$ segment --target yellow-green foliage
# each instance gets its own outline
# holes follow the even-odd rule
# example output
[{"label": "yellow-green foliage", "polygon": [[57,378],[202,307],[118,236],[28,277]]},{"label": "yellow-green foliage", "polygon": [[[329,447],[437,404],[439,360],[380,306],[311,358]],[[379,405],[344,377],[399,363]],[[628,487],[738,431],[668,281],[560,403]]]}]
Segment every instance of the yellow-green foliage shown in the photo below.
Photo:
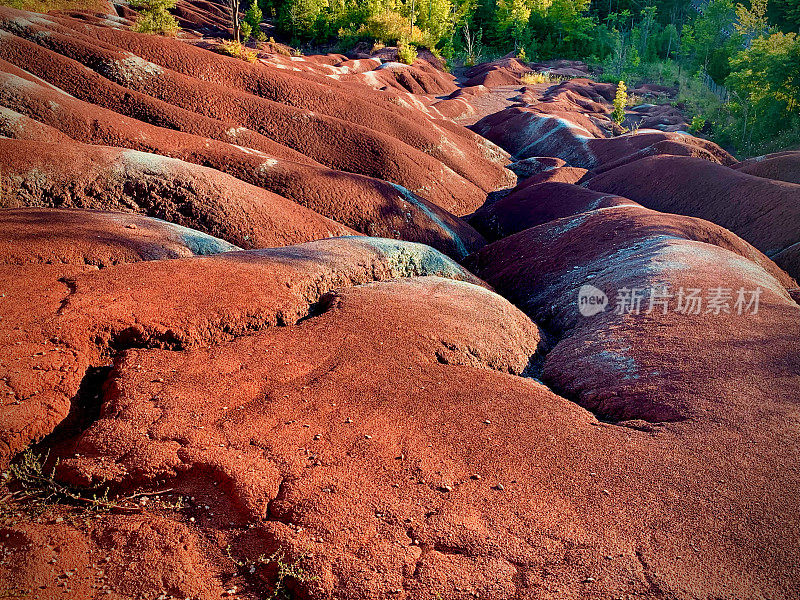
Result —
[{"label": "yellow-green foliage", "polygon": [[258,52],[249,49],[241,43],[233,41],[224,41],[216,47],[216,51],[219,53],[234,57],[251,63],[256,61],[258,57]]},{"label": "yellow-green foliage", "polygon": [[176,4],[176,0],[130,0],[130,6],[140,12],[133,30],[143,33],[148,33],[169,36],[175,36],[179,30],[179,26],[175,17],[167,11],[174,8]]},{"label": "yellow-green foliage", "polygon": [[643,97],[632,94],[628,94],[627,99],[627,107],[633,107],[638,106],[644,103]]},{"label": "yellow-green foliage", "polygon": [[271,555],[262,554],[255,558],[239,558],[233,555],[230,545],[225,548],[225,555],[243,572],[251,574],[260,568],[272,566],[276,570],[275,581],[270,594],[261,596],[267,600],[278,600],[293,597],[288,586],[289,581],[308,583],[318,581],[318,576],[308,571],[306,565],[307,555],[301,555],[294,561],[288,561],[283,550],[277,550]]},{"label": "yellow-green foliage", "polygon": [[358,28],[343,28],[339,30],[338,37],[365,40],[370,39],[382,44],[393,45],[405,40],[418,44],[422,44],[426,36],[418,26],[409,27],[409,20],[396,11],[389,10],[369,16]]},{"label": "yellow-green foliage", "polygon": [[413,64],[417,57],[417,52],[416,47],[412,44],[406,41],[401,41],[398,47],[398,60],[403,63],[408,64]]},{"label": "yellow-green foliage", "polygon": [[[409,20],[395,11],[389,10],[384,13],[380,13],[369,17],[365,25],[365,32],[371,37],[380,42],[387,43],[395,43],[404,38],[408,38],[409,28]],[[411,41],[419,41],[422,35],[421,31],[415,26],[411,31]]]},{"label": "yellow-green foliage", "polygon": [[615,98],[613,102],[614,109],[613,110],[611,116],[614,122],[621,125],[625,117],[625,110],[628,101],[627,90],[624,81],[619,81],[616,92]]},{"label": "yellow-green foliage", "polygon": [[690,132],[694,133],[698,132],[704,128],[706,124],[706,119],[699,115],[695,115],[692,119],[691,123],[689,127]]}]

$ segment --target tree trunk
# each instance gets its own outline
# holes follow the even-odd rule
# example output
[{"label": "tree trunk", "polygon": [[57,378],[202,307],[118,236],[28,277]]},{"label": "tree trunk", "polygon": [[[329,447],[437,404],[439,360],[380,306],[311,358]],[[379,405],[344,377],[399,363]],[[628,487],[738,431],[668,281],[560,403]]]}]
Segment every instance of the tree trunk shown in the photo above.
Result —
[{"label": "tree trunk", "polygon": [[230,8],[231,12],[231,18],[233,33],[233,37],[235,42],[240,43],[240,34],[239,11],[239,0],[228,0],[228,4]]}]

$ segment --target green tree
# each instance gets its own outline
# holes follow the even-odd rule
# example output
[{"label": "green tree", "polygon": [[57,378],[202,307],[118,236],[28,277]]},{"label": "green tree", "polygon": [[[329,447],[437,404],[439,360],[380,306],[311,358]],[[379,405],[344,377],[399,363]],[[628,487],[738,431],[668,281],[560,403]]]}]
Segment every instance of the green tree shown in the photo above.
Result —
[{"label": "green tree", "polygon": [[750,9],[741,4],[737,4],[735,9],[736,19],[734,26],[737,32],[746,39],[750,39],[761,36],[768,31],[768,24],[766,14],[767,4],[767,0],[750,0]]},{"label": "green tree", "polygon": [[742,101],[746,101],[753,107],[750,115],[751,125],[762,130],[775,129],[800,117],[800,40],[795,33],[776,32],[771,35],[754,39],[750,47],[740,52],[731,59],[731,73],[726,81],[727,85],[738,94]]},{"label": "green tree", "polygon": [[291,37],[293,43],[314,38],[317,33],[317,22],[323,12],[326,3],[322,0],[287,0],[275,4],[276,20],[279,30]]},{"label": "green tree", "polygon": [[556,52],[560,54],[575,55],[581,52],[581,49],[586,47],[591,37],[590,32],[595,24],[593,20],[585,15],[591,0],[553,0],[545,13],[545,26],[552,32]]},{"label": "green tree", "polygon": [[530,18],[532,10],[526,0],[497,0],[497,18],[499,29],[504,34],[509,36],[515,43],[515,47],[519,45],[522,40]]},{"label": "green tree", "polygon": [[797,0],[770,0],[767,10],[769,21],[783,31],[787,33],[800,31],[800,2]]},{"label": "green tree", "polygon": [[[244,40],[247,40],[252,35],[258,41],[263,41],[265,36],[261,29],[260,25],[263,19],[263,13],[256,0],[253,0],[247,10],[244,17],[244,21],[242,24]],[[244,35],[244,25],[248,25],[248,34]]]},{"label": "green tree", "polygon": [[736,20],[736,8],[732,0],[711,0],[702,13],[697,16],[693,23],[684,27],[683,41],[685,56],[693,67],[703,69],[717,82],[722,82],[730,72],[729,60],[742,46],[742,39],[733,26]]},{"label": "green tree", "polygon": [[436,47],[442,40],[450,38],[454,31],[454,5],[448,0],[418,0],[415,4],[417,13],[416,20],[416,25],[426,33],[426,43],[430,46]]}]

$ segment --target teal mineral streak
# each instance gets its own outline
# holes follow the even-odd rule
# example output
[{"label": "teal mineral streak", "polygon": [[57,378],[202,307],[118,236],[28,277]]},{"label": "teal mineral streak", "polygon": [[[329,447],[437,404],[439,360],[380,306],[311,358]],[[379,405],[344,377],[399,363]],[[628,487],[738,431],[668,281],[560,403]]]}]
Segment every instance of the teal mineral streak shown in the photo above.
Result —
[{"label": "teal mineral streak", "polygon": [[459,258],[463,258],[470,254],[460,237],[447,226],[428,206],[421,202],[406,188],[396,184],[390,183],[403,197],[406,201],[420,209],[452,239],[456,246]]}]

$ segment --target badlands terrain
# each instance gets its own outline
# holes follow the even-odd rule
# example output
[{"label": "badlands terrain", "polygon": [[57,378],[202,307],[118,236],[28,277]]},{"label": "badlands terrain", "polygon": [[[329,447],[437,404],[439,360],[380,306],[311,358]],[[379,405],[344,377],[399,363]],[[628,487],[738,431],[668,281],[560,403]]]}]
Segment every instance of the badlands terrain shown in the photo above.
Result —
[{"label": "badlands terrain", "polygon": [[[686,133],[684,117],[663,100],[670,90],[642,87],[643,104],[628,111],[633,132],[621,135],[609,116],[616,86],[593,82],[581,63],[528,65],[509,57],[450,76],[433,58],[402,66],[390,56],[296,55],[263,50],[254,64],[216,54],[200,35],[169,39],[130,32],[132,12],[34,14],[0,6],[0,466],[7,470],[0,493],[0,597],[35,599],[559,599],[793,599],[800,592],[800,151],[738,161],[720,147]],[[198,30],[224,26],[224,7],[199,0],[179,3],[181,25]],[[585,316],[578,291],[589,285],[607,295],[606,309]],[[546,68],[565,81],[525,87],[519,76]],[[702,306],[678,311],[679,291],[701,290]],[[625,305],[625,289],[642,303]]]}]

